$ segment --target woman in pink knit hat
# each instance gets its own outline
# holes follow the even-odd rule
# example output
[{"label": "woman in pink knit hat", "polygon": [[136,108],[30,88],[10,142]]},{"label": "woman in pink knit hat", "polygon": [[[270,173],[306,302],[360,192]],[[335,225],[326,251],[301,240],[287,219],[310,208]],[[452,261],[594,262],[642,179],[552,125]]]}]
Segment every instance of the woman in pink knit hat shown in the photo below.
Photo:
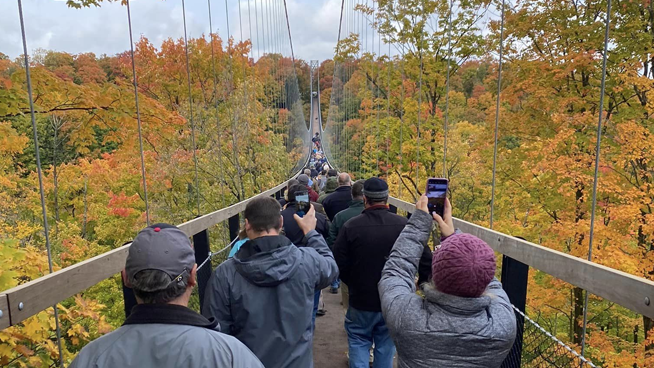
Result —
[{"label": "woman in pink knit hat", "polygon": [[[443,218],[436,214],[429,215],[427,207],[427,197],[423,195],[416,204],[416,210],[395,244],[383,271],[378,287],[381,300],[383,315],[397,349],[400,368],[419,367],[499,367],[511,349],[516,335],[516,319],[507,295],[494,275],[496,266],[494,251],[482,240],[469,234],[462,234],[454,229],[451,205],[447,199]],[[432,282],[423,284],[424,298],[416,294],[415,277],[420,257],[431,233],[434,220],[438,223],[443,237],[440,248],[434,251],[432,263]]]}]

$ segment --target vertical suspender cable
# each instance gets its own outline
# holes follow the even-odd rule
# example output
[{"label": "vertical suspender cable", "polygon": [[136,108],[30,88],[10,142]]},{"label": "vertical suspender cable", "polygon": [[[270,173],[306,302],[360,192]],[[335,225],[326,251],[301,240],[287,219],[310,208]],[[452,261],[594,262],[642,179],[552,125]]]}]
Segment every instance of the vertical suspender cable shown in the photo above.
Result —
[{"label": "vertical suspender cable", "polygon": [[[606,80],[607,57],[608,53],[609,35],[611,7],[611,0],[607,0],[607,10],[605,23],[604,50],[602,64],[601,91],[600,92],[599,113],[598,124],[596,136],[596,150],[593,187],[589,242],[588,255],[588,260],[592,262],[592,255],[594,235],[594,227],[597,201],[598,173],[600,162],[600,153],[602,134],[603,115]],[[585,353],[588,303],[589,295],[587,289],[585,293],[583,323],[582,342],[581,353],[583,357]]]},{"label": "vertical suspender cable", "polygon": [[255,8],[255,28],[257,39],[257,58],[261,58],[260,47],[261,38],[259,35],[258,16],[258,0],[254,0]]},{"label": "vertical suspender cable", "polygon": [[[53,266],[50,241],[49,236],[49,229],[45,199],[39,146],[37,125],[36,124],[33,97],[28,50],[27,46],[25,29],[22,6],[22,0],[17,0],[23,48],[28,96],[35,151],[35,156],[37,167],[37,171],[41,206],[43,219],[44,233],[48,262],[49,273],[53,273]],[[59,365],[63,368],[63,360],[60,325],[59,321],[58,308],[55,302],[53,306],[57,341],[59,356]]]},{"label": "vertical suspender cable", "polygon": [[146,214],[146,223],[148,227],[150,223],[149,206],[147,188],[146,175],[144,159],[144,153],[142,135],[142,125],[140,115],[137,78],[135,67],[135,62],[133,42],[133,36],[131,19],[130,4],[129,0],[126,0],[126,6],[127,10],[130,45],[130,54],[133,76],[133,81],[137,122],[139,145],[141,165],[141,172],[143,185]]},{"label": "vertical suspender cable", "polygon": [[[210,32],[209,34],[210,38],[213,80],[214,94],[214,101],[216,118],[217,138],[218,158],[220,174],[221,178],[224,177],[224,170],[222,158],[222,143],[221,130],[219,122],[219,107],[217,85],[217,75],[215,59],[214,38],[212,23],[211,0],[207,0]],[[224,182],[221,180],[221,187],[220,191],[221,195],[221,207],[224,207]]]},{"label": "vertical suspender cable", "polygon": [[[416,178],[415,182],[416,190],[416,198],[419,192],[419,188],[420,150],[420,142],[421,118],[420,116],[422,112],[422,94],[423,72],[423,64],[424,30],[424,23],[423,25],[423,29],[421,29],[420,39],[419,58],[420,68],[419,72],[418,107],[417,124],[416,147]],[[424,3],[423,6],[423,14],[424,12]]]},{"label": "vertical suspender cable", "polygon": [[286,22],[287,25],[289,38],[289,42],[293,64],[293,68],[295,68],[295,62],[293,46],[289,19],[288,16],[288,12],[286,0],[282,0],[284,1],[284,6]]},{"label": "vertical suspender cable", "polygon": [[449,4],[448,25],[448,45],[447,64],[446,81],[445,104],[444,124],[443,157],[443,172],[442,177],[447,179],[447,139],[449,120],[449,102],[450,80],[450,75],[451,71],[450,67],[452,56],[452,48],[451,44],[452,40],[452,22],[453,0],[450,0]]},{"label": "vertical suspender cable", "polygon": [[377,102],[377,131],[375,134],[375,158],[377,162],[376,171],[377,173],[379,170],[379,75],[380,71],[379,64],[379,57],[381,54],[381,35],[378,39],[377,44],[377,62],[375,62],[375,19],[377,16],[377,4],[376,0],[372,0],[372,5],[374,9],[372,19],[372,48],[373,52],[372,54],[373,66],[377,66],[377,76],[375,84],[377,91],[375,98]]},{"label": "vertical suspender cable", "polygon": [[[220,126],[219,113],[219,107],[217,85],[217,75],[215,59],[214,42],[214,37],[212,23],[211,0],[207,0],[210,32],[209,34],[210,38],[211,53],[214,94],[215,115],[216,119],[217,141],[218,154],[219,172],[221,180],[220,183],[220,202],[221,208],[225,208],[224,196],[225,198],[224,183],[223,178],[225,177],[224,172],[222,146],[222,139],[221,135],[222,131]],[[223,232],[224,236],[228,234],[228,226],[227,222],[223,221],[224,226],[226,231]],[[228,235],[225,239],[229,240]]]},{"label": "vertical suspender cable", "polygon": [[182,4],[184,34],[185,55],[187,79],[187,81],[189,96],[189,115],[191,126],[191,136],[193,153],[195,174],[195,186],[197,210],[197,216],[201,216],[200,203],[198,169],[198,163],[196,150],[195,133],[195,127],[193,117],[193,111],[192,106],[193,102],[191,84],[190,68],[187,33],[185,7],[185,0],[181,0]]},{"label": "vertical suspender cable", "polygon": [[496,108],[495,118],[494,139],[493,164],[492,175],[491,195],[490,216],[490,229],[493,229],[494,221],[494,208],[495,198],[496,176],[497,153],[498,147],[499,114],[500,112],[500,98],[502,74],[503,56],[504,28],[505,0],[502,0],[500,36],[499,60],[498,65],[498,78],[497,85]]},{"label": "vertical suspender cable", "polygon": [[391,53],[391,44],[392,43],[388,42],[388,50],[387,79],[387,98],[386,117],[387,121],[386,126],[386,132],[385,136],[386,144],[386,160],[387,172],[390,165],[390,159],[389,155],[390,145],[390,138],[389,134],[391,117],[390,114],[391,87],[391,68],[392,64]]},{"label": "vertical suspender cable", "polygon": [[[232,129],[232,152],[237,172],[239,187],[236,192],[239,192],[239,200],[245,199],[240,197],[245,195],[244,186],[242,180],[242,170],[237,152],[238,142],[236,125],[238,109],[232,105],[233,112]],[[232,86],[231,86],[234,91],[236,90],[233,67],[233,54],[232,56],[233,49],[229,51],[229,44],[232,42],[229,21],[229,17],[228,0],[225,0],[226,27],[228,36],[229,72]]]}]

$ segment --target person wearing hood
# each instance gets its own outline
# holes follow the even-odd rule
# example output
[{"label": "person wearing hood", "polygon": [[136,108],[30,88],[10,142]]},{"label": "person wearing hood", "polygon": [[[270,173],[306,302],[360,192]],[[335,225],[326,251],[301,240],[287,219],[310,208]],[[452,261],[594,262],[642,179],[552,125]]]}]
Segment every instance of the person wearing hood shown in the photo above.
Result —
[{"label": "person wearing hood", "polygon": [[339,273],[332,254],[322,236],[315,230],[316,222],[315,211],[312,207],[304,217],[294,216],[294,220],[304,233],[306,246],[298,247],[280,233],[283,223],[278,202],[270,197],[260,197],[248,202],[244,212],[246,233],[249,239],[232,258],[219,265],[212,275],[207,286],[202,313],[209,317],[215,317],[224,333],[234,336],[252,350],[266,368],[313,368],[313,351],[312,312],[315,290],[327,287]]},{"label": "person wearing hood", "polygon": [[[468,368],[477,367],[496,368],[500,366],[511,349],[516,335],[516,318],[510,302],[499,281],[494,277],[496,265],[494,252],[484,241],[470,234],[455,233],[450,202],[446,200],[443,217],[428,213],[427,198],[424,194],[416,203],[416,209],[407,225],[395,243],[382,272],[378,287],[384,319],[397,348],[399,368],[442,367]],[[432,263],[432,281],[422,285],[424,297],[417,294],[414,278],[423,249],[431,233],[434,220],[439,224],[443,238],[440,248],[434,251]]]},{"label": "person wearing hood", "polygon": [[309,196],[311,202],[318,202],[319,195],[316,191],[311,188],[312,182],[307,174],[301,174],[297,177],[298,183],[306,187],[308,192]]},{"label": "person wearing hood", "polygon": [[318,199],[317,202],[321,204],[329,194],[333,193],[338,187],[338,182],[336,177],[328,175],[327,180],[326,178],[325,191],[320,194]]}]

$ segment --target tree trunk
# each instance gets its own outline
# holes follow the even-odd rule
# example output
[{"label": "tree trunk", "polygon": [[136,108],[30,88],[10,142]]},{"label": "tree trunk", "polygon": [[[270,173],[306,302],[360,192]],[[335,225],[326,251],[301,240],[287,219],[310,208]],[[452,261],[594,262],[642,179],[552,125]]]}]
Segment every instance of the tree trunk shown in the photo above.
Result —
[{"label": "tree trunk", "polygon": [[650,335],[650,334],[654,334],[654,320],[648,317],[644,316],[643,315],[644,331],[644,337],[646,355],[649,355],[654,354],[654,344],[650,343],[647,343],[647,340]]},{"label": "tree trunk", "polygon": [[573,291],[574,297],[574,304],[573,327],[573,343],[577,344],[581,344],[583,331],[583,322],[584,300],[584,293],[582,288],[574,287]]}]

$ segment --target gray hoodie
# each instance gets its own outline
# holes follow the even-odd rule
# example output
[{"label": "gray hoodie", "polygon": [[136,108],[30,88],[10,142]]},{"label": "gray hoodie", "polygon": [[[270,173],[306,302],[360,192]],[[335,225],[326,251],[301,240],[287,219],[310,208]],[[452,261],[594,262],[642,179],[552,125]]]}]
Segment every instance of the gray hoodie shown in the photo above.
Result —
[{"label": "gray hoodie", "polygon": [[395,342],[399,358],[399,368],[420,367],[494,368],[500,366],[512,347],[516,333],[516,324],[515,315],[508,298],[497,279],[492,280],[483,295],[477,298],[465,298],[442,293],[428,284],[423,290],[425,294],[424,298],[416,294],[414,278],[420,258],[432,228],[432,217],[422,211],[416,211],[397,240],[382,273],[378,287],[385,321]]},{"label": "gray hoodie", "polygon": [[338,276],[338,268],[324,238],[314,230],[306,235],[306,247],[297,247],[284,236],[271,236],[261,237],[244,243],[234,257],[219,265],[210,279],[205,296],[203,314],[217,318],[222,332],[232,335],[248,346],[267,368],[313,368],[312,347],[312,312],[315,291],[326,287]]}]

